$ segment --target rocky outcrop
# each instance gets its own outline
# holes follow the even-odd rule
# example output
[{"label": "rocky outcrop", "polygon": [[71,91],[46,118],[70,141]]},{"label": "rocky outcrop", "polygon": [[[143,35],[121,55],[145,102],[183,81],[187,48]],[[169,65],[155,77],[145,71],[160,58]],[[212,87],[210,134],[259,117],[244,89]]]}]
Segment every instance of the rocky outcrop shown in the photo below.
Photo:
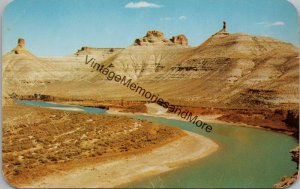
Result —
[{"label": "rocky outcrop", "polygon": [[142,38],[138,39],[136,39],[134,45],[138,45],[142,46],[143,45],[160,44],[171,44],[170,40],[167,39],[162,32],[155,30],[151,30],[153,31],[148,31],[146,35]]},{"label": "rocky outcrop", "polygon": [[222,35],[226,36],[230,34],[227,32],[227,25],[225,21],[223,21],[223,28],[215,34],[213,35],[220,35],[218,36]]},{"label": "rocky outcrop", "polygon": [[188,45],[188,40],[185,35],[181,34],[181,35],[174,36],[169,40],[175,44],[186,46]]},{"label": "rocky outcrop", "polygon": [[12,50],[12,52],[16,54],[20,54],[26,52],[25,45],[25,40],[23,38],[19,38],[18,40],[18,44],[17,47]]},{"label": "rocky outcrop", "polygon": [[167,39],[162,32],[161,32],[157,30],[151,30],[150,32],[149,30],[143,38],[136,39],[134,43],[135,46],[139,46],[156,45],[170,45],[168,46],[177,45],[181,45],[186,46],[188,45],[188,41],[187,38],[183,35],[174,36],[170,39]]},{"label": "rocky outcrop", "polygon": [[[296,182],[298,176],[298,172],[296,172],[293,176],[289,177],[282,177],[281,182],[274,185],[275,188],[286,188],[290,186],[294,183]],[[297,170],[299,170],[299,146],[297,146],[297,147],[290,151],[290,152],[292,155],[292,160],[297,163]]]}]

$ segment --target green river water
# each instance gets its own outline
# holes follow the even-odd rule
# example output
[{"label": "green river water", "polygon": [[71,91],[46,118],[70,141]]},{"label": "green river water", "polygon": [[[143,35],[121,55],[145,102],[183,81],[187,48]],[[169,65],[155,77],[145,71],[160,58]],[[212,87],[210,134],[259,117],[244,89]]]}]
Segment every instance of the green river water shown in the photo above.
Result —
[{"label": "green river water", "polygon": [[[146,187],[157,188],[161,187],[174,188],[272,188],[275,183],[279,182],[282,176],[289,176],[296,172],[296,163],[292,162],[289,151],[297,145],[297,140],[287,135],[255,128],[250,128],[218,124],[211,124],[214,130],[210,133],[207,133],[203,130],[188,122],[148,116],[130,116],[139,119],[143,119],[176,127],[202,135],[207,137],[218,143],[220,147],[215,153],[177,169],[160,175],[151,177],[128,184],[122,187]],[[36,106],[57,107],[75,107],[83,109],[86,113],[94,113],[101,114],[106,111],[96,108],[90,108],[79,106],[64,105],[41,102],[27,101],[17,101],[17,103]]]}]

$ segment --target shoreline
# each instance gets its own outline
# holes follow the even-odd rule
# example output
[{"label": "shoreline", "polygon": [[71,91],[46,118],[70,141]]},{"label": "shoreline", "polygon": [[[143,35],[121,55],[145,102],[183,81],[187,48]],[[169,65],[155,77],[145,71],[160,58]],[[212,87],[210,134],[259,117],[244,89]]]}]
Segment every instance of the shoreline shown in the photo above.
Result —
[{"label": "shoreline", "polygon": [[[221,115],[196,115],[200,118],[199,119],[207,123],[217,124],[221,124],[234,126],[239,127],[253,128],[260,129],[267,131],[271,131],[284,134],[291,136],[293,136],[293,132],[288,131],[284,130],[272,129],[273,128],[259,126],[251,125],[245,123],[231,122],[227,122],[222,120],[216,119]],[[166,113],[135,113],[121,112],[116,109],[117,108],[113,108],[109,110],[106,112],[112,115],[137,115],[150,116],[159,118],[163,118],[188,122],[188,121],[180,117],[176,114]]]},{"label": "shoreline", "polygon": [[[64,188],[77,187],[79,182],[82,188],[105,188],[116,187],[147,177],[171,171],[181,166],[186,163],[200,159],[211,154],[216,151],[220,146],[209,138],[190,132],[184,131],[187,135],[169,143],[145,153],[122,158],[122,157],[102,163],[93,164],[82,167],[66,172],[65,175],[50,175],[36,182],[26,186],[21,186],[24,188],[48,188]],[[98,181],[102,179],[102,183]]]},{"label": "shoreline", "polygon": [[[183,119],[176,114],[171,113],[167,113],[166,109],[163,108],[154,103],[147,103],[143,101],[130,101],[134,108],[130,110],[131,105],[124,106],[124,107],[119,104],[115,102],[113,103],[110,99],[107,103],[95,101],[77,100],[65,101],[67,100],[53,100],[53,101],[33,99],[23,99],[26,100],[40,101],[44,102],[56,104],[64,104],[74,106],[79,106],[99,108],[107,108],[107,113],[111,114],[122,115],[138,115],[136,114],[148,116],[159,117],[170,119],[174,119],[183,121],[187,120]],[[265,125],[261,125],[251,124],[243,122],[218,119],[225,115],[219,112],[214,114],[202,114],[192,113],[198,116],[199,119],[207,123],[223,124],[227,125],[240,126],[245,127],[262,129],[266,131],[271,131],[288,135],[294,137],[295,131],[285,128],[276,128],[271,126]],[[137,108],[144,103],[144,108],[141,109]]]},{"label": "shoreline", "polygon": [[[113,115],[137,115],[150,116],[154,117],[178,120],[187,122],[187,121],[176,114],[170,113],[168,113],[161,108],[162,107],[157,107],[155,104],[153,107],[153,103],[149,103],[151,104],[145,104],[147,112],[127,112],[122,110],[124,109],[120,108],[112,107],[108,109],[107,108],[107,113]],[[285,134],[289,136],[295,137],[293,131],[291,131],[284,129],[276,129],[271,127],[265,126],[253,125],[241,122],[231,122],[223,120],[217,119],[223,115],[224,114],[214,114],[208,115],[194,114],[202,121],[207,122],[205,123],[219,124],[230,125],[240,127],[252,128],[261,129],[267,131],[272,131],[278,133]],[[87,105],[83,103],[79,104],[70,103],[55,101],[33,100],[34,101],[38,101],[45,102],[53,104],[63,104],[71,106],[81,106],[85,107],[102,108],[95,106]],[[149,113],[149,109],[155,110],[157,112],[153,113]],[[57,108],[52,108],[55,109],[59,109]]]},{"label": "shoreline", "polygon": [[[153,103],[149,103],[151,104],[145,104],[147,112],[124,112],[122,108],[111,107],[111,108],[107,110],[107,113],[113,115],[139,115],[157,117],[169,119],[171,119],[183,121],[188,121],[175,114],[171,113],[167,113],[163,108],[156,106],[156,103],[153,107]],[[252,128],[261,129],[267,131],[272,131],[278,133],[285,134],[293,137],[294,132],[284,129],[275,129],[271,127],[265,126],[266,127],[263,126],[253,125],[241,122],[231,122],[223,120],[217,119],[223,115],[223,114],[206,115],[194,114],[201,120],[207,123],[218,124],[230,125],[234,126]],[[97,108],[96,106],[86,105],[85,104],[67,103],[63,101],[62,102],[58,101],[49,101],[39,100],[35,100],[33,101],[38,101],[45,102],[53,104],[63,104],[73,106],[93,107]],[[151,112],[150,114],[149,109],[152,111],[156,111],[155,113]]]}]

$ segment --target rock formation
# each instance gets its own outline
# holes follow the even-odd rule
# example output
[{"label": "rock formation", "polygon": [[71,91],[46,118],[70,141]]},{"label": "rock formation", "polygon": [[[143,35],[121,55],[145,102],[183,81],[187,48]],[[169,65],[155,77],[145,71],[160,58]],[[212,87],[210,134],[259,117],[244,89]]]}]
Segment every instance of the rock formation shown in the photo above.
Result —
[{"label": "rock formation", "polygon": [[174,36],[169,40],[175,44],[186,46],[188,46],[188,40],[185,35],[181,34],[181,35]]},{"label": "rock formation", "polygon": [[164,34],[162,32],[155,30],[151,30],[153,31],[148,31],[146,35],[142,38],[138,39],[136,39],[134,45],[138,45],[142,46],[143,45],[160,44],[170,44],[170,42],[169,40],[165,38]]},{"label": "rock formation", "polygon": [[188,41],[186,37],[183,35],[174,36],[170,39],[167,39],[162,32],[161,32],[157,30],[150,30],[152,31],[148,31],[146,35],[142,38],[136,39],[134,43],[135,46],[139,46],[156,45],[170,45],[168,46],[176,45],[188,46]]},{"label": "rock formation", "polygon": [[[292,184],[296,182],[298,175],[298,171],[293,175],[294,176],[288,177],[282,177],[281,182],[278,183],[274,185],[274,188],[287,188],[292,185]],[[299,169],[299,146],[297,146],[297,147],[290,151],[292,157],[292,161],[296,162],[297,164],[297,170],[300,170]]]},{"label": "rock formation", "polygon": [[20,54],[25,52],[26,51],[25,46],[25,40],[23,38],[19,38],[18,40],[18,44],[17,47],[12,50],[12,52],[14,52],[16,54]]},{"label": "rock formation", "polygon": [[227,26],[226,21],[223,21],[223,28],[219,31],[213,35],[211,36],[216,38],[217,37],[225,37],[229,35],[230,35],[227,31]]}]

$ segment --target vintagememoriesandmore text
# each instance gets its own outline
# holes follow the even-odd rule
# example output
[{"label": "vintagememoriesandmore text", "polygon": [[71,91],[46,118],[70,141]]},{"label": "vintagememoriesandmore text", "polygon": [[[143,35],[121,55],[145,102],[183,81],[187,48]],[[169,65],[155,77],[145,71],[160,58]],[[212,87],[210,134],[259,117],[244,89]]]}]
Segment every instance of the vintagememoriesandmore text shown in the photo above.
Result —
[{"label": "vintagememoriesandmore text", "polygon": [[90,67],[105,76],[107,80],[111,81],[113,80],[118,83],[126,87],[144,97],[153,103],[156,103],[161,106],[169,110],[168,111],[168,112],[176,114],[182,118],[186,120],[207,132],[211,132],[212,130],[212,126],[200,120],[197,115],[193,117],[193,114],[187,110],[182,111],[181,107],[174,105],[171,104],[167,101],[159,97],[159,95],[152,94],[150,91],[148,91],[144,88],[133,82],[131,78],[127,78],[126,76],[122,76],[115,73],[115,72],[109,69],[113,67],[113,65],[111,64],[107,66],[99,63],[96,63],[96,59],[92,58],[89,58],[87,54],[85,64],[90,64]]}]

